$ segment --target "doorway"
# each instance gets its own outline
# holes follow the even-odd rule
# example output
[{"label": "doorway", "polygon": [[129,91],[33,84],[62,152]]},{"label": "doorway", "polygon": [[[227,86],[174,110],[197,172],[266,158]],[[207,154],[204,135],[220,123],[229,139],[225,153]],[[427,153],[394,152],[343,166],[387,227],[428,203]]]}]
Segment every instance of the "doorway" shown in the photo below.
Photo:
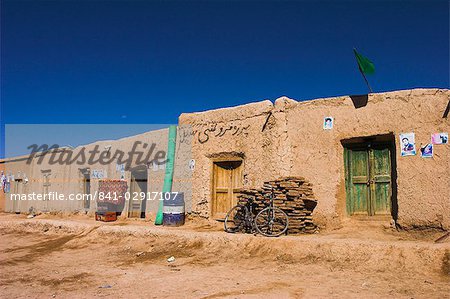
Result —
[{"label": "doorway", "polygon": [[395,141],[393,135],[381,135],[372,137],[358,138],[343,142],[344,146],[345,173],[346,187],[346,204],[347,214],[353,216],[391,216],[397,220],[396,184]]},{"label": "doorway", "polygon": [[49,211],[49,195],[51,184],[50,178],[51,174],[51,170],[49,169],[45,170],[41,170],[41,172],[43,179],[43,192],[44,196],[43,201],[43,211],[45,212]]},{"label": "doorway", "polygon": [[146,167],[141,167],[135,169],[131,171],[130,196],[129,202],[128,217],[131,218],[145,218],[146,203],[147,195],[147,181],[148,173]]},{"label": "doorway", "polygon": [[224,219],[227,213],[233,206],[237,204],[237,196],[239,193],[238,189],[242,187],[243,175],[243,160],[231,160],[226,161],[217,161],[213,162],[213,190],[211,214],[214,219]]},{"label": "doorway", "polygon": [[83,195],[83,207],[86,211],[90,209],[90,205],[91,197],[90,199],[91,189],[91,183],[90,170],[87,168],[82,168],[84,169],[80,169],[81,183],[81,187]]},{"label": "doorway", "polygon": [[13,201],[13,212],[17,214],[21,213],[20,208],[20,203],[21,199],[20,199],[24,193],[23,190],[23,180],[21,179],[15,179],[14,184],[14,193],[16,196],[16,197]]}]

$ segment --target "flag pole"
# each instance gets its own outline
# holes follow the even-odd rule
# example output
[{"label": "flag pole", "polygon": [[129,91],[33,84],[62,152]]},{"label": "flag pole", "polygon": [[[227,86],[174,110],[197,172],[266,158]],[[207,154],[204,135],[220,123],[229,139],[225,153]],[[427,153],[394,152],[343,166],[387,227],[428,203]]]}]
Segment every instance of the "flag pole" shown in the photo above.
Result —
[{"label": "flag pole", "polygon": [[358,65],[358,68],[366,83],[371,94],[372,93],[373,93],[372,89],[364,73]]}]

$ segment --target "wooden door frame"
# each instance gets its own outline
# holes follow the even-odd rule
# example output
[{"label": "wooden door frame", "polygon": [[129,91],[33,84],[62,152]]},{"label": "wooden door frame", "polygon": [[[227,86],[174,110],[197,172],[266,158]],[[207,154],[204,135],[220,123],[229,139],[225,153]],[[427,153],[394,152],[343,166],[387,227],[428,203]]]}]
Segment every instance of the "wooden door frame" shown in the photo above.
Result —
[{"label": "wooden door frame", "polygon": [[214,164],[218,162],[241,162],[241,165],[238,167],[242,167],[242,172],[244,172],[245,160],[244,158],[233,156],[228,156],[230,157],[225,157],[211,158],[210,161],[210,191],[211,189],[210,195],[210,199],[208,212],[210,218],[213,217],[213,209],[215,197],[214,175]]},{"label": "wooden door frame", "polygon": [[[44,195],[49,193],[50,192],[51,182],[50,178],[52,174],[52,173],[51,169],[41,169],[41,174],[43,178],[43,182],[42,186],[43,188],[43,192],[42,192]],[[43,204],[43,211],[46,212],[50,211],[49,202],[48,198],[47,200],[42,200]]]},{"label": "wooden door frame", "polygon": [[[24,189],[23,179],[19,178],[21,179],[14,179],[16,180],[9,182],[11,183],[9,184],[14,183],[13,186],[14,190],[10,193],[19,194],[21,194],[18,196],[22,196],[24,193],[23,187]],[[21,210],[19,209],[21,208],[20,205],[21,200],[16,198],[13,202],[13,213],[20,214]],[[20,188],[20,193],[19,191]]]},{"label": "wooden door frame", "polygon": [[[392,134],[388,134],[384,135],[380,135],[367,137],[359,137],[341,141],[344,148],[344,166],[345,188],[345,212],[348,217],[361,218],[368,218],[372,219],[377,218],[385,218],[385,215],[372,216],[350,215],[349,212],[349,204],[353,201],[347,197],[351,194],[350,189],[350,177],[349,166],[350,160],[349,158],[350,150],[368,150],[372,148],[387,148],[390,154],[391,180],[390,188],[391,190],[391,196],[390,200],[391,210],[390,216],[396,221],[398,216],[397,191],[397,178],[396,155],[395,136]],[[368,207],[374,203],[368,202]],[[370,164],[370,151],[368,159]],[[369,201],[371,196],[369,193]],[[369,191],[371,191],[369,187]]]},{"label": "wooden door frame", "polygon": [[92,187],[91,182],[92,184],[91,177],[91,172],[90,168],[79,168],[79,175],[81,182],[81,190],[85,197],[83,200],[82,205],[83,210],[88,211],[90,210],[91,206],[90,198],[86,195],[85,185],[89,180],[89,194],[90,196]]},{"label": "wooden door frame", "polygon": [[[132,204],[134,196],[133,193],[134,192],[133,187],[133,177],[135,180],[136,176],[135,173],[141,172],[145,172],[145,176],[147,184],[146,185],[146,191],[148,194],[148,186],[149,178],[148,180],[149,173],[148,168],[145,166],[141,165],[134,168],[130,170],[130,196],[127,209],[127,218],[134,218],[141,219],[146,217],[146,205],[147,204],[142,201],[141,200],[140,207],[140,213],[139,217],[129,217],[132,212]],[[147,200],[147,197],[144,199]]]}]

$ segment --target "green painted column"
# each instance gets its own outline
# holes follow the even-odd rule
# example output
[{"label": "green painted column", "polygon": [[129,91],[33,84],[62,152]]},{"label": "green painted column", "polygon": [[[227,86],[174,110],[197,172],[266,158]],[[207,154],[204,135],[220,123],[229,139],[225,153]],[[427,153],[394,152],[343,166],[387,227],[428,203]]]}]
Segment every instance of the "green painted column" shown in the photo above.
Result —
[{"label": "green painted column", "polygon": [[[165,198],[165,193],[173,191],[172,190],[174,168],[175,151],[176,143],[177,126],[173,125],[169,127],[168,146],[166,162],[165,175],[163,187],[163,198]],[[155,221],[155,225],[163,225],[163,200],[159,201],[159,206]]]}]

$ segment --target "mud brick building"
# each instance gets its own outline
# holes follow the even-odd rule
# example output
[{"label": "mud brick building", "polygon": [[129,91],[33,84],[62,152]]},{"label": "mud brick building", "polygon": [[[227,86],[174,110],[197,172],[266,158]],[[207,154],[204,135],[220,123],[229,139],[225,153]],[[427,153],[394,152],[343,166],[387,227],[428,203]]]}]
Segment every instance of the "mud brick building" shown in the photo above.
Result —
[{"label": "mud brick building", "polygon": [[[431,227],[450,228],[450,144],[435,144],[432,158],[421,158],[420,147],[430,143],[431,134],[450,131],[448,112],[450,91],[446,89],[414,89],[357,96],[345,96],[305,101],[296,101],[282,96],[273,103],[268,100],[240,106],[195,113],[182,113],[179,118],[175,164],[175,175],[180,183],[174,187],[177,191],[184,192],[189,211],[196,215],[213,219],[223,218],[225,214],[237,201],[239,190],[243,188],[258,188],[266,182],[289,176],[301,176],[311,183],[317,205],[312,215],[314,223],[329,228],[340,226],[350,219],[395,221],[402,227]],[[88,177],[94,166],[57,169],[35,164],[26,165],[19,159],[10,158],[1,162],[6,172],[26,174],[29,181],[25,184],[19,180],[12,182],[12,190],[41,191],[47,188],[67,193],[73,191],[94,192],[97,184],[96,180]],[[136,165],[126,176],[130,190],[161,190],[164,172]],[[167,130],[159,130],[115,141],[101,142],[101,146],[109,145],[127,150],[134,140],[154,140],[164,150],[167,146]],[[402,156],[400,133],[415,133],[416,155]],[[44,207],[44,202],[37,209],[65,210],[69,204],[71,210],[91,210],[96,208],[77,202]],[[6,193],[5,211],[26,212],[30,207],[29,203],[20,203],[20,207],[9,201]],[[125,209],[143,209],[150,214],[158,206],[152,203],[144,207],[125,204]],[[109,178],[120,178],[111,164],[107,170]],[[324,129],[324,120],[330,116],[333,123],[332,129]],[[77,184],[64,183],[63,178],[72,180],[77,177]],[[131,216],[140,213],[124,213]]]},{"label": "mud brick building", "polygon": [[[435,145],[433,158],[421,158],[419,146],[430,143],[431,133],[450,131],[450,121],[445,112],[449,104],[450,90],[434,89],[415,89],[358,96],[346,96],[298,102],[283,96],[274,102],[266,101],[235,107],[197,113],[182,114],[179,119],[180,125],[190,125],[192,129],[192,156],[197,161],[192,183],[193,187],[192,210],[203,216],[220,218],[236,201],[237,195],[234,190],[263,186],[263,182],[285,176],[302,176],[312,183],[314,195],[318,202],[313,214],[315,222],[322,226],[335,227],[352,218],[392,220],[405,227],[450,227],[450,144]],[[412,156],[400,156],[400,133],[414,132],[418,154]],[[326,117],[332,117],[334,121],[332,130],[324,130],[323,124]]]},{"label": "mud brick building", "polygon": [[[153,198],[157,192],[162,192],[165,169],[164,165],[143,165],[138,163],[138,157],[134,156],[129,168],[125,172],[120,170],[116,160],[109,164],[99,163],[88,163],[89,154],[82,164],[76,163],[52,164],[51,159],[57,160],[60,156],[52,150],[44,153],[38,153],[32,158],[31,163],[27,162],[29,155],[18,157],[9,158],[0,162],[6,175],[15,177],[11,182],[10,193],[5,194],[5,210],[9,212],[20,212],[25,213],[31,210],[40,211],[57,211],[70,212],[79,211],[94,212],[97,208],[97,201],[86,198],[70,200],[11,200],[11,194],[47,194],[52,193],[58,195],[63,194],[66,198],[70,195],[81,195],[88,194],[93,196],[99,192],[99,183],[101,179],[110,180],[126,180],[130,198],[140,199],[139,193],[151,193]],[[131,151],[136,142],[143,144],[156,145],[152,152],[167,151],[168,137],[168,129],[160,129],[129,137],[116,140],[104,140],[81,146],[72,149],[74,158],[82,149],[86,154],[97,147],[101,152],[108,151],[115,154],[117,150],[127,153]],[[175,165],[173,190],[183,190],[187,198],[191,198],[190,173],[189,169],[178,164],[190,160],[190,147],[177,145]],[[139,200],[127,200],[122,211],[122,216],[137,218],[145,217],[158,209],[158,200],[145,201]],[[187,200],[186,207],[190,212],[190,200]]]}]

